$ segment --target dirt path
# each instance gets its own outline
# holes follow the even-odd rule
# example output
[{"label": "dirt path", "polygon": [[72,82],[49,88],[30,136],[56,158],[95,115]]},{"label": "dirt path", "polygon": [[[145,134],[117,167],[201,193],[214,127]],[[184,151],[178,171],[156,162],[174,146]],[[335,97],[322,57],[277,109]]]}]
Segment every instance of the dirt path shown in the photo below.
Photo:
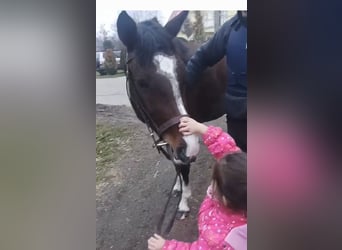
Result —
[{"label": "dirt path", "polygon": [[[96,188],[96,205],[97,209],[96,220],[96,238],[98,250],[112,249],[119,250],[140,250],[147,249],[147,240],[154,232],[159,216],[163,209],[174,180],[175,172],[173,165],[155,150],[152,146],[152,141],[147,132],[146,126],[139,121],[130,107],[124,106],[108,106],[96,104],[96,115],[97,123],[103,123],[110,124],[114,127],[126,129],[129,133],[129,139],[126,143],[123,152],[111,168],[105,181],[99,182]],[[181,221],[176,221],[170,233],[166,238],[187,241],[194,241],[197,237],[197,212],[210,180],[210,166],[213,160],[202,143],[201,150],[196,162],[191,165],[190,177],[192,196],[189,200],[189,204],[191,211],[189,217]],[[209,123],[225,128],[224,117]]]}]

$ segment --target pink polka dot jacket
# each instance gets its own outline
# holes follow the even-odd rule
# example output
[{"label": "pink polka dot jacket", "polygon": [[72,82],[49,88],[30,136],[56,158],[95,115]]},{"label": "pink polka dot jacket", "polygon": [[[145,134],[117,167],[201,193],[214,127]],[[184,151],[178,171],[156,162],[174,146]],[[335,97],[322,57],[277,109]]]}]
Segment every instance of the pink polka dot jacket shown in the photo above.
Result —
[{"label": "pink polka dot jacket", "polygon": [[[235,212],[225,206],[214,197],[211,186],[209,186],[206,197],[202,203],[199,211],[198,218],[199,237],[197,241],[191,243],[172,240],[167,240],[164,245],[162,250],[212,250],[216,249],[235,250],[247,250],[247,219],[242,212]],[[207,131],[203,136],[203,140],[206,145],[215,158],[218,159],[229,153],[239,152],[240,150],[236,145],[234,139],[226,133],[222,131],[222,129],[217,127],[209,126]]]}]

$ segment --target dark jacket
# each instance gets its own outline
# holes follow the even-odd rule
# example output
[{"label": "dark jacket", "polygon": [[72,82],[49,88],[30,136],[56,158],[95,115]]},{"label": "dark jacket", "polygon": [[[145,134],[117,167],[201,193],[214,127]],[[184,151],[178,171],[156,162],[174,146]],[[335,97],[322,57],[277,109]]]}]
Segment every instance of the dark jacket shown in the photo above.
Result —
[{"label": "dark jacket", "polygon": [[240,13],[238,13],[222,25],[221,27],[210,40],[200,47],[188,62],[186,68],[187,73],[190,84],[195,85],[196,81],[200,75],[207,67],[212,66],[226,56],[228,68],[228,82],[226,98],[227,99],[226,106],[227,115],[233,118],[242,118],[246,115],[247,105],[247,22],[242,17]]}]

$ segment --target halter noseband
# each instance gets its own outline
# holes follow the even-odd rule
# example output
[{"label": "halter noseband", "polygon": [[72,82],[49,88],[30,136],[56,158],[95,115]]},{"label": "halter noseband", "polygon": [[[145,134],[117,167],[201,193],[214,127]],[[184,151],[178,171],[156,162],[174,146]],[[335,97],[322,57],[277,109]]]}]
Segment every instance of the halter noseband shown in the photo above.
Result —
[{"label": "halter noseband", "polygon": [[[171,157],[172,157],[171,148],[168,143],[163,141],[162,134],[168,129],[179,122],[181,117],[189,115],[180,115],[172,118],[162,124],[158,127],[146,110],[143,104],[141,97],[138,92],[136,86],[131,78],[131,74],[128,69],[128,65],[134,58],[133,56],[127,60],[126,65],[126,91],[132,106],[138,116],[140,115],[143,121],[146,125],[151,137],[153,141],[153,147],[157,149],[159,153],[162,152],[167,159],[172,160]],[[172,196],[173,189],[171,189],[169,195],[168,199],[164,207],[163,212],[158,221],[156,230],[158,234],[163,235],[162,230],[162,225],[164,221],[167,209]],[[177,204],[177,208],[181,201],[182,194],[183,190],[182,185],[182,180],[179,166],[176,170],[177,172],[173,187],[176,183],[177,178],[179,178],[181,195],[180,194]],[[176,209],[170,222],[167,226],[165,232],[167,234],[169,233],[173,225],[177,213]],[[157,141],[154,136],[155,131],[159,137]],[[136,99],[134,99],[131,94],[133,90]],[[162,148],[166,145],[166,149]]]}]

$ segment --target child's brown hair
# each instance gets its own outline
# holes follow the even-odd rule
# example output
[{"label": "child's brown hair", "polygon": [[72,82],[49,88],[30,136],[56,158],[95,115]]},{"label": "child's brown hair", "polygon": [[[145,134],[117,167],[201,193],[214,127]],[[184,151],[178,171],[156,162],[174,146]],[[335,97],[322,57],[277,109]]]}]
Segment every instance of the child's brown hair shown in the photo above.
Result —
[{"label": "child's brown hair", "polygon": [[213,173],[212,177],[215,188],[215,193],[220,200],[224,196],[228,202],[227,206],[235,211],[242,211],[247,212],[247,160],[246,153],[242,152],[237,153],[228,154],[216,163],[213,167]]}]

